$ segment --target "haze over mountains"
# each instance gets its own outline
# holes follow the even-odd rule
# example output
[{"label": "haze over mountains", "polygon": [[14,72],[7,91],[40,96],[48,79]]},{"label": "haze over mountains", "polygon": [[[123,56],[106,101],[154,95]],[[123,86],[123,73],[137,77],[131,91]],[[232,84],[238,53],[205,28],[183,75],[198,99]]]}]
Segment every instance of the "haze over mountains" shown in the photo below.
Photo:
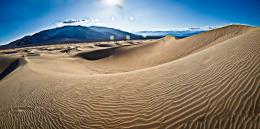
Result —
[{"label": "haze over mountains", "polygon": [[207,26],[205,27],[194,27],[182,28],[170,30],[164,31],[140,31],[135,33],[135,34],[142,35],[154,36],[159,37],[163,37],[167,35],[173,36],[177,38],[183,38],[191,36],[197,34],[201,33],[214,29],[218,28],[214,26]]},{"label": "haze over mountains", "polygon": [[137,32],[134,34],[143,35],[144,35],[156,37],[163,37],[167,35],[169,35],[173,36],[177,38],[183,38],[191,36],[197,34],[204,32],[206,32],[206,30],[199,30],[195,31],[186,30],[182,31],[143,31]]}]

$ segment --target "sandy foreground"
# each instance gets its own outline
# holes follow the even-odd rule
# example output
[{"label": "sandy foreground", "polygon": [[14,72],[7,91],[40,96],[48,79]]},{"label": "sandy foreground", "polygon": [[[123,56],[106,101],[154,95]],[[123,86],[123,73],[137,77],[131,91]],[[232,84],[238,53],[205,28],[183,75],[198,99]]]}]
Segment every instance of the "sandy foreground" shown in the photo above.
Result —
[{"label": "sandy foreground", "polygon": [[148,129],[152,128],[187,129],[260,129],[260,28],[255,28],[244,26],[233,25],[182,39],[177,40],[173,37],[168,36],[159,40],[109,42],[43,46],[4,50],[0,50],[0,128],[27,128],[69,128],[97,128],[118,129],[125,128]]}]

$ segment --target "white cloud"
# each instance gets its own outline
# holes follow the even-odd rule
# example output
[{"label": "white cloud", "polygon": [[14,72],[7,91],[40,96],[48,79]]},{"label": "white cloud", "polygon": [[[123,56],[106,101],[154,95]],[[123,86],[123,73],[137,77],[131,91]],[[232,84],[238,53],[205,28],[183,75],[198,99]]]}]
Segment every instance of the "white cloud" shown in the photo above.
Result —
[{"label": "white cloud", "polygon": [[64,24],[71,24],[76,23],[83,22],[87,21],[84,19],[68,19],[64,21],[61,22]]},{"label": "white cloud", "polygon": [[83,25],[81,26],[93,25],[98,24],[100,21],[100,19],[96,18],[92,18],[90,19],[69,19],[56,23],[55,25],[59,27],[69,25]]}]

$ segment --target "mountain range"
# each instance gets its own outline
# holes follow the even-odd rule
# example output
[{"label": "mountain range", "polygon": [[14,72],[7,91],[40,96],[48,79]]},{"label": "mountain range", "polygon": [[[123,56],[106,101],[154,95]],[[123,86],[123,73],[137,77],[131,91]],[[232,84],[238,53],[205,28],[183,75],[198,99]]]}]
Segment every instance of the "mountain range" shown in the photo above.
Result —
[{"label": "mountain range", "polygon": [[205,32],[205,30],[199,30],[195,29],[191,30],[167,31],[142,31],[134,33],[131,33],[127,32],[117,29],[105,27],[95,26],[85,27],[87,26],[62,26],[64,27],[60,27],[52,29],[44,30],[29,36],[26,36],[20,39],[14,41],[6,45],[0,46],[0,48],[4,49],[7,48],[13,48],[31,46],[44,45],[59,44],[66,43],[87,42],[95,42],[108,41],[133,40],[148,39],[152,39],[161,38],[167,35],[171,35],[176,37],[178,38],[182,38],[186,37],[203,32]]},{"label": "mountain range", "polygon": [[10,48],[15,47],[23,47],[27,46],[44,45],[54,44],[63,43],[84,42],[96,42],[100,41],[121,40],[125,40],[126,38],[127,37],[131,39],[142,39],[142,36],[137,35],[119,30],[117,29],[102,27],[93,26],[89,27],[81,26],[62,26],[64,27],[60,27],[52,29],[45,30],[37,33],[30,36],[26,36],[1,47],[6,47]]}]

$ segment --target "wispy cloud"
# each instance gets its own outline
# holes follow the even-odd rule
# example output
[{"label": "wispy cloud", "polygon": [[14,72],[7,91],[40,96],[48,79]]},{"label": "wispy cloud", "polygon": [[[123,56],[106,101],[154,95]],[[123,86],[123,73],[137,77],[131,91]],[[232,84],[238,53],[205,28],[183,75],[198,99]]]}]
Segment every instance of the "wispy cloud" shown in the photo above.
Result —
[{"label": "wispy cloud", "polygon": [[54,25],[59,26],[74,25],[84,25],[82,26],[87,25],[91,25],[96,24],[100,22],[100,19],[96,18],[91,18],[89,19],[69,19],[55,23],[57,24]]},{"label": "wispy cloud", "polygon": [[61,22],[64,24],[71,24],[76,23],[83,22],[87,21],[84,19],[69,19]]}]

